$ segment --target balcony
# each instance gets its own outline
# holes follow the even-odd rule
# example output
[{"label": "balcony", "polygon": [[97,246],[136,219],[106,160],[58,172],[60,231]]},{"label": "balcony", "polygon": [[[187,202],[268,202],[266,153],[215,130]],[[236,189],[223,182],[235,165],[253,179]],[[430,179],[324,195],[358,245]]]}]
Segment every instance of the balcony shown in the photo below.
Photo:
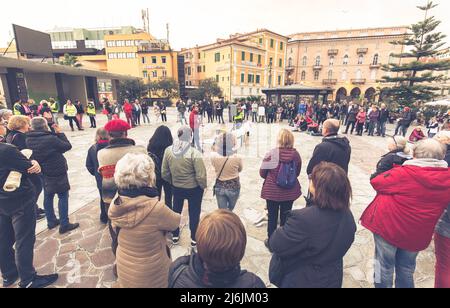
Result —
[{"label": "balcony", "polygon": [[287,66],[286,69],[287,72],[291,72],[295,70],[295,67],[293,66]]},{"label": "balcony", "polygon": [[328,85],[328,86],[332,85],[336,85],[338,80],[336,79],[324,79],[323,82],[324,85]]},{"label": "balcony", "polygon": [[353,79],[351,80],[352,84],[357,85],[362,85],[366,83],[366,79]]},{"label": "balcony", "polygon": [[323,65],[314,65],[313,68],[313,70],[317,71],[318,70],[322,70],[323,69]]},{"label": "balcony", "polygon": [[357,54],[367,54],[368,52],[368,48],[361,48],[357,49]]},{"label": "balcony", "polygon": [[330,56],[334,56],[338,55],[339,51],[338,49],[332,49],[328,50],[328,55]]},{"label": "balcony", "polygon": [[370,66],[371,69],[377,69],[381,68],[382,64],[378,63],[372,63]]}]

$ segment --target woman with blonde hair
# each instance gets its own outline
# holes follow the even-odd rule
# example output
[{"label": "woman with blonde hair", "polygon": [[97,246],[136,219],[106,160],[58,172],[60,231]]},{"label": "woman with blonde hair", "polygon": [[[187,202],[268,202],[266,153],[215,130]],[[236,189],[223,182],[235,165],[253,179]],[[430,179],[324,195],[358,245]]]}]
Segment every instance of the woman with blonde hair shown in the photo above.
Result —
[{"label": "woman with blonde hair", "polygon": [[379,175],[384,173],[392,169],[396,166],[402,166],[405,161],[413,159],[411,158],[413,157],[409,155],[410,151],[406,138],[399,136],[393,136],[388,142],[388,148],[389,152],[381,158],[377,165],[377,170],[371,177],[372,180]]},{"label": "woman with blonde hair", "polygon": [[118,247],[116,255],[118,279],[118,286],[122,288],[167,288],[169,268],[171,264],[171,255],[167,244],[166,233],[177,229],[180,223],[181,217],[168,208],[164,203],[159,201],[159,196],[156,184],[155,164],[149,156],[144,154],[134,154],[128,153],[116,165],[114,178],[118,189],[118,195],[110,205],[109,214],[112,225],[118,235]]},{"label": "woman with blonde hair", "polygon": [[[267,201],[267,207],[269,215],[268,228],[268,239],[269,239],[278,226],[278,219],[280,215],[280,225],[283,226],[287,219],[288,213],[292,210],[293,204],[302,194],[300,184],[298,178],[301,172],[302,162],[299,152],[294,147],[294,135],[288,129],[282,129],[279,134],[278,139],[278,147],[267,153],[260,169],[260,176],[265,180],[263,185],[261,197]],[[268,247],[268,240],[265,243]]]}]

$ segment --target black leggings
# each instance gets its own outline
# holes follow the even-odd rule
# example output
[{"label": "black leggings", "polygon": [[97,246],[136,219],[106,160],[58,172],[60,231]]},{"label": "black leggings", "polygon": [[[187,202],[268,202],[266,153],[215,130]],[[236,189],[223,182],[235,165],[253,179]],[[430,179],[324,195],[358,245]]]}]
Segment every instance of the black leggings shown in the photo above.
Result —
[{"label": "black leggings", "polygon": [[164,187],[165,202],[166,206],[170,208],[171,210],[173,207],[173,198],[172,185],[167,182],[163,180],[161,180],[156,183],[159,194],[159,199],[161,202],[162,191]]},{"label": "black leggings", "polygon": [[96,128],[96,120],[95,116],[90,116],[89,119],[90,119],[90,123],[92,128]]},{"label": "black leggings", "polygon": [[[202,201],[204,192],[204,190],[199,187],[192,189],[186,189],[173,187],[173,194],[174,198],[173,211],[181,215],[183,208],[184,204],[184,200],[188,200],[189,212],[189,221],[191,236],[192,241],[196,241],[196,234],[199,223],[200,218]],[[180,233],[180,228],[173,232],[173,237],[179,237]]]},{"label": "black leggings", "polygon": [[279,202],[267,200],[268,218],[268,237],[269,239],[276,230],[278,226],[278,219],[280,215],[280,226],[284,226],[287,220],[288,213],[292,210],[293,205],[293,201],[289,201]]},{"label": "black leggings", "polygon": [[352,128],[351,129],[351,134],[353,134],[355,127],[356,122],[350,121],[347,124],[346,131],[345,133],[347,134],[351,125]]},{"label": "black leggings", "polygon": [[161,113],[162,122],[167,122],[167,114],[165,113]]}]

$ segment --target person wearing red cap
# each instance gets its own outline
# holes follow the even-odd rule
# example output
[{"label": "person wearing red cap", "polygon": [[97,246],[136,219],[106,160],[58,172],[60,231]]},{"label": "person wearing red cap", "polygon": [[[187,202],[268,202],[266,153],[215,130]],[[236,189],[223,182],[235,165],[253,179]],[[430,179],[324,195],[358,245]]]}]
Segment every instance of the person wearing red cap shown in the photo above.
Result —
[{"label": "person wearing red cap", "polygon": [[126,118],[127,122],[129,125],[130,126],[134,126],[133,113],[133,105],[126,99],[124,102],[123,108]]},{"label": "person wearing red cap", "polygon": [[400,118],[398,119],[398,123],[395,131],[395,135],[399,135],[400,131],[402,133],[403,137],[406,137],[407,131],[411,124],[414,120],[414,116],[411,110],[411,108],[407,107],[405,107],[402,113]]},{"label": "person wearing red cap", "polygon": [[[134,140],[128,138],[127,132],[131,129],[131,126],[125,121],[119,119],[117,120],[112,120],[106,124],[105,129],[109,134],[110,138],[109,146],[104,149],[99,151],[98,154],[99,170],[102,177],[102,192],[103,200],[106,205],[107,210],[117,192],[117,187],[114,180],[115,169],[117,162],[121,159],[128,153],[147,154],[145,147],[137,146]],[[117,248],[117,236],[113,229],[110,226],[110,230],[113,242],[112,243],[112,247],[114,254]]]}]

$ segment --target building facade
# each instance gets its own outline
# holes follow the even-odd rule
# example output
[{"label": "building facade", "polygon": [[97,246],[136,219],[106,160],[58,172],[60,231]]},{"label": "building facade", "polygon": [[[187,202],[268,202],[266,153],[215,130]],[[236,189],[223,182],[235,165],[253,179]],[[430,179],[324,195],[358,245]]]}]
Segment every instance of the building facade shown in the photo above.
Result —
[{"label": "building facade", "polygon": [[179,55],[184,56],[185,66],[186,87],[198,86],[201,80],[212,78],[216,80],[223,91],[224,99],[229,101],[250,96],[262,96],[262,88],[269,88],[284,85],[285,81],[285,71],[288,37],[273,32],[265,29],[261,29],[251,33],[231,35],[229,39],[218,39],[216,43],[182,50]]},{"label": "building facade", "polygon": [[388,28],[382,28],[301,33],[291,35],[287,50],[286,85],[297,84],[306,86],[319,87],[325,86],[333,89],[333,100],[355,99],[371,101],[378,100],[382,94],[383,85],[379,83],[380,79],[388,73],[382,70],[382,65],[395,62],[399,64],[401,60],[391,55],[403,53],[403,46],[390,44],[392,41],[404,39],[408,31],[408,27],[392,27]]}]

